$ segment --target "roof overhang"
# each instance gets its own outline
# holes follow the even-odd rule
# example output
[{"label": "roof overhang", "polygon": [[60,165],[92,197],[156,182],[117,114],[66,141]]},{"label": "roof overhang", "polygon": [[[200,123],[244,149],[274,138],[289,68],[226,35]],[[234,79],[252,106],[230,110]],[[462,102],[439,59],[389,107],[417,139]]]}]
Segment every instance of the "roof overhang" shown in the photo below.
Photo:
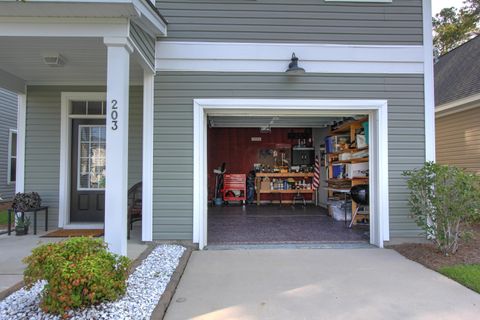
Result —
[{"label": "roof overhang", "polygon": [[478,107],[480,107],[480,93],[473,95],[447,103],[440,105],[435,108],[435,114],[437,118],[464,111]]},{"label": "roof overhang", "polygon": [[11,20],[15,18],[96,18],[104,20],[115,18],[124,18],[131,19],[154,37],[166,36],[167,32],[167,22],[153,5],[147,0],[40,0],[16,1],[0,1],[0,21],[6,19]]}]

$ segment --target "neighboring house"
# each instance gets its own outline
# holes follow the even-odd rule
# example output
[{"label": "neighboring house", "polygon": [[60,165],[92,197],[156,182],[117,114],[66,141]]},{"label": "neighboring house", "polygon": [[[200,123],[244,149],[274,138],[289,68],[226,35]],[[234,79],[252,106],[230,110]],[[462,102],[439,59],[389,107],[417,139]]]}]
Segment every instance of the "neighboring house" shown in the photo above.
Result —
[{"label": "neighboring house", "polygon": [[[126,254],[127,188],[143,180],[142,240],[189,240],[203,248],[207,243],[207,182],[206,133],[208,116],[250,117],[283,115],[308,116],[366,114],[370,116],[370,177],[371,211],[370,242],[377,246],[419,237],[419,230],[409,216],[406,181],[402,176],[403,170],[421,167],[425,160],[434,160],[434,128],[433,71],[430,0],[359,0],[348,2],[342,0],[174,1],[117,0],[29,1],[0,1],[0,85],[18,93],[20,101],[17,164],[17,190],[40,192],[45,203],[51,207],[49,225],[62,228],[93,228],[105,225],[105,238],[115,252]],[[294,52],[307,73],[294,75],[285,73]]]},{"label": "neighboring house", "polygon": [[16,169],[16,157],[17,123],[17,118],[18,102],[16,94],[7,90],[0,88],[0,202],[10,200],[13,198],[15,191]]},{"label": "neighboring house", "polygon": [[436,157],[438,163],[454,165],[480,174],[480,70],[480,37],[478,36],[446,54],[440,57],[434,67],[435,77],[436,131]]}]

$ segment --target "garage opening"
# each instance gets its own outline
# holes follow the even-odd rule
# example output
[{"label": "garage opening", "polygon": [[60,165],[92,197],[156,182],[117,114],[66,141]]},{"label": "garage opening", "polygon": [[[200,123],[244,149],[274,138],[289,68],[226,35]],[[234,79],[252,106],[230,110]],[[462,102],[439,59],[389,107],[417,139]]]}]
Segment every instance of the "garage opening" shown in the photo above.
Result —
[{"label": "garage opening", "polygon": [[370,243],[369,176],[369,119],[367,114],[333,115],[326,116],[299,116],[276,115],[248,116],[210,115],[207,119],[208,207],[208,245],[274,244],[297,243]]},{"label": "garage opening", "polygon": [[[386,100],[313,100],[291,99],[193,99],[194,120],[193,143],[193,239],[201,249],[210,244],[221,243],[267,244],[301,242],[349,242],[348,236],[356,237],[354,241],[368,241],[375,246],[383,247],[385,241],[389,241],[388,132],[388,105]],[[368,200],[368,206],[361,206],[350,229],[350,190],[354,187],[353,174],[357,175],[361,184],[368,186],[368,196],[363,193],[363,198]],[[324,238],[311,238],[305,233],[320,233],[320,228],[314,229],[312,218],[318,224],[324,221],[333,225],[329,238],[324,227]],[[268,142],[268,146],[251,151],[241,148],[240,137],[248,137],[242,144],[253,145]],[[231,174],[229,191],[223,186],[214,188],[220,178],[227,179],[227,174]],[[316,158],[320,168],[319,187],[314,189],[315,167]],[[255,187],[253,202],[251,195],[252,177]],[[286,220],[284,229],[279,227],[278,220]],[[211,136],[216,128],[225,132],[215,134],[215,140]],[[300,216],[307,221],[288,222]],[[241,156],[231,156],[226,153],[239,151]],[[225,144],[233,146],[234,151],[227,151]],[[257,219],[243,219],[243,226],[240,215]],[[266,217],[263,226],[257,222]],[[277,134],[281,142],[273,141]],[[351,138],[341,138],[341,134]],[[354,203],[353,216],[356,210]],[[347,218],[345,222],[345,207]]]}]

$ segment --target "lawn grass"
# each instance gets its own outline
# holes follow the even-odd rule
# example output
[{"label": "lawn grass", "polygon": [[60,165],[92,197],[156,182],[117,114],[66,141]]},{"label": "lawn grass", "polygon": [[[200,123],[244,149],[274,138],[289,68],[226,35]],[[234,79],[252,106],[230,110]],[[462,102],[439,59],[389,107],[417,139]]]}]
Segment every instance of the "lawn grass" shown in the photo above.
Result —
[{"label": "lawn grass", "polygon": [[4,211],[0,211],[0,225],[7,225],[8,221],[7,220],[7,210],[2,210]]},{"label": "lawn grass", "polygon": [[480,294],[480,264],[472,264],[468,265],[462,264],[458,265],[446,267],[442,267],[439,271],[446,276],[475,291]]}]

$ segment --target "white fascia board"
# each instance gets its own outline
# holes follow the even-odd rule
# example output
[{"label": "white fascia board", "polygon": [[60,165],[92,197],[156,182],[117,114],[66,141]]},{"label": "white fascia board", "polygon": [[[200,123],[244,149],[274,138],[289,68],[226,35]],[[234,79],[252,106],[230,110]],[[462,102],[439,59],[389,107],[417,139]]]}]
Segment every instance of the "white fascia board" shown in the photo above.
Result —
[{"label": "white fascia board", "polygon": [[0,87],[1,87],[16,93],[23,94],[26,92],[26,84],[25,80],[22,79],[5,71],[0,69]]},{"label": "white fascia board", "polygon": [[[26,2],[10,2],[0,4],[1,11],[0,15],[6,17],[18,16],[21,8],[21,16],[33,18],[36,17],[66,17],[70,18],[77,17],[87,18],[122,17],[128,17],[133,19],[150,33],[154,36],[165,36],[167,32],[167,22],[155,12],[155,10],[144,1],[140,0],[33,0]],[[102,6],[96,10],[92,10],[92,6],[96,4]]]},{"label": "white fascia board", "polygon": [[325,2],[349,2],[374,3],[390,3],[394,0],[325,0]]},{"label": "white fascia board", "polygon": [[435,112],[434,89],[434,76],[433,53],[432,17],[432,9],[431,0],[422,0],[423,12],[423,30],[424,64],[424,99],[425,109],[424,113],[425,119],[424,118],[425,128],[425,161],[435,161]]},{"label": "white fascia board", "polygon": [[480,93],[470,96],[437,106],[435,109],[435,114],[437,118],[475,108],[480,106]]},{"label": "white fascia board", "polygon": [[156,41],[156,71],[202,71],[235,72],[284,72],[287,68],[293,52],[300,59],[299,64],[309,72],[356,73],[384,73],[423,74],[423,67],[424,51],[422,46],[343,45],[323,44],[252,43],[185,42]]},{"label": "white fascia board", "polygon": [[50,18],[45,17],[39,18],[2,18],[0,20],[0,36],[16,37],[20,37],[24,36],[29,37],[128,37],[129,26],[128,25],[128,18]]},{"label": "white fascia board", "polygon": [[155,12],[154,12],[152,8],[143,1],[139,0],[132,0],[135,7],[140,14],[140,18],[143,17],[146,19],[137,19],[134,21],[154,37],[159,36],[167,36],[167,23]]}]

